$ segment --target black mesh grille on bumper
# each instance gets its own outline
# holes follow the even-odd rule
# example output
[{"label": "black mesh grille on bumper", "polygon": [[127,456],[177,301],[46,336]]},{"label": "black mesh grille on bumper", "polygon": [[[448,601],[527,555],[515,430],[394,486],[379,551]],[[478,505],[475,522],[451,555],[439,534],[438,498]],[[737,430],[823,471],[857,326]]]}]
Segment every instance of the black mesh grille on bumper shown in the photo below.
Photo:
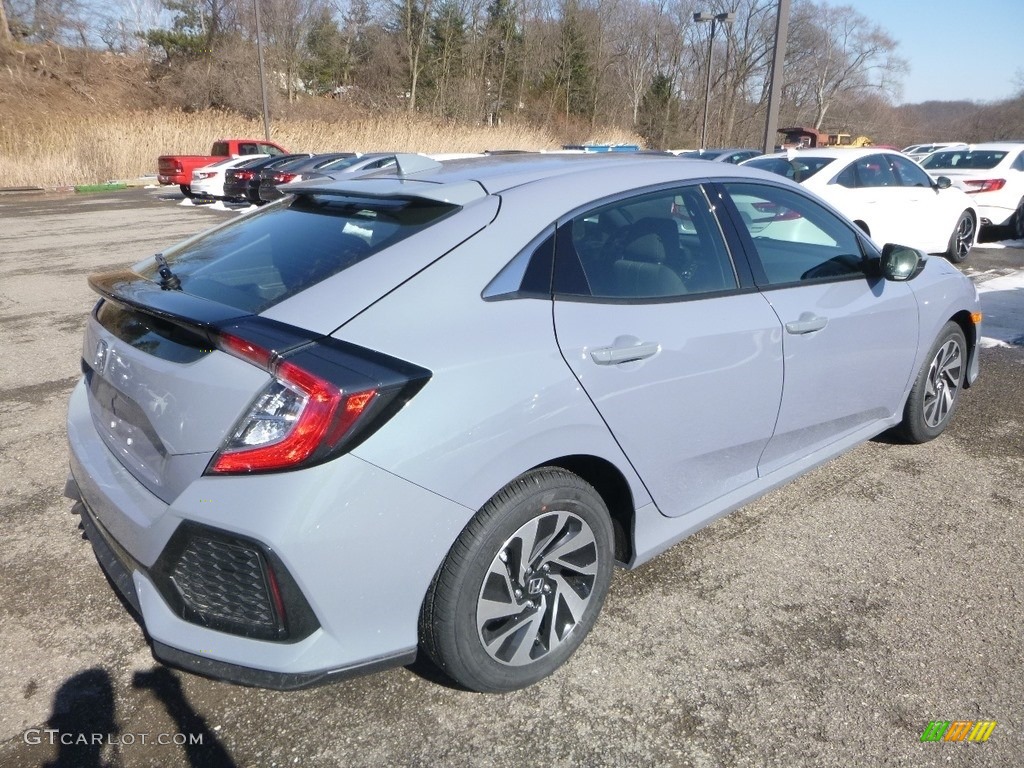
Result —
[{"label": "black mesh grille on bumper", "polygon": [[259,544],[226,532],[186,522],[174,534],[153,569],[152,575],[164,598],[182,618],[210,628],[257,639],[293,641],[309,635],[318,625],[307,602],[278,558]]}]

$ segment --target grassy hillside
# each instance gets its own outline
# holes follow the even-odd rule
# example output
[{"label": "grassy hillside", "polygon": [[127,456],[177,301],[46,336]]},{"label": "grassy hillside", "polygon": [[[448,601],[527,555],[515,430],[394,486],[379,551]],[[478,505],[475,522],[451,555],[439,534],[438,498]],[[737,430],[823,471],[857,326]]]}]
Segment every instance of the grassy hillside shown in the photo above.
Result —
[{"label": "grassy hillside", "polygon": [[[39,46],[0,53],[0,187],[33,185],[47,187],[135,178],[156,173],[156,156],[168,153],[206,154],[214,140],[221,137],[263,137],[263,120],[223,111],[184,112],[160,107],[160,98],[141,63],[126,57],[62,49],[55,46]],[[474,126],[450,124],[403,112],[396,114],[369,114],[337,100],[311,98],[285,109],[285,116],[272,115],[271,138],[294,151],[378,151],[469,152],[490,149],[551,149],[577,137],[558,137],[542,129],[524,125]],[[636,135],[613,131],[586,138],[597,141],[638,143]]]}]

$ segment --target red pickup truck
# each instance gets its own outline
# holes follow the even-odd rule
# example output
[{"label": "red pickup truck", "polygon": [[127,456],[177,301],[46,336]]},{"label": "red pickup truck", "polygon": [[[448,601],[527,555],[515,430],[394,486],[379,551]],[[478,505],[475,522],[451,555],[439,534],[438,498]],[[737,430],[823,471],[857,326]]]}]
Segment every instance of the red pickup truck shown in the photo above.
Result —
[{"label": "red pickup truck", "polygon": [[253,139],[220,139],[213,143],[210,156],[190,155],[166,155],[158,158],[158,182],[163,185],[177,184],[186,196],[191,197],[191,189],[192,171],[224,159],[241,155],[254,155],[258,154],[271,155],[287,154],[288,150],[272,142]]}]

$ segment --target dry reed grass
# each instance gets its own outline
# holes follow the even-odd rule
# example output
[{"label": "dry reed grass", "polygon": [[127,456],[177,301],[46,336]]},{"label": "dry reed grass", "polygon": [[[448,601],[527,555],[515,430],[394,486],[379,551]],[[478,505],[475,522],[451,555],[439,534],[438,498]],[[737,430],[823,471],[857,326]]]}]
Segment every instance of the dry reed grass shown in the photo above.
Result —
[{"label": "dry reed grass", "polygon": [[[0,187],[30,185],[48,187],[136,178],[155,173],[158,154],[206,154],[215,138],[263,136],[263,121],[220,111],[189,113],[166,110],[77,115],[59,118],[7,114],[0,116]],[[292,150],[317,152],[330,150],[452,152],[476,152],[488,149],[551,149],[562,143],[542,129],[522,125],[474,126],[447,124],[416,116],[401,114],[333,120],[276,120],[272,125],[272,138]],[[638,137],[613,130],[594,137],[594,141],[635,143]]]}]

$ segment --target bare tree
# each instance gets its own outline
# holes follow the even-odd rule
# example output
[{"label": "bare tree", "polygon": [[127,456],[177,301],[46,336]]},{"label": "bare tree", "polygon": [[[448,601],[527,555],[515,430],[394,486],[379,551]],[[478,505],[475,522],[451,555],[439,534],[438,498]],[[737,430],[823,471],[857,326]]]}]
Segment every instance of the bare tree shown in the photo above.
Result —
[{"label": "bare tree", "polygon": [[300,83],[299,74],[303,51],[303,45],[315,21],[324,9],[323,0],[261,0],[263,4],[263,25],[272,64],[277,70],[278,78],[289,102],[294,101],[296,90]]},{"label": "bare tree", "polygon": [[851,7],[809,3],[801,9],[801,24],[796,31],[804,37],[791,38],[790,49],[804,47],[814,53],[808,60],[812,68],[803,73],[811,86],[815,112],[813,122],[815,128],[820,129],[829,110],[840,96],[856,97],[871,91],[889,95],[898,91],[901,75],[906,71],[907,63],[896,55],[897,42],[878,25]]}]

